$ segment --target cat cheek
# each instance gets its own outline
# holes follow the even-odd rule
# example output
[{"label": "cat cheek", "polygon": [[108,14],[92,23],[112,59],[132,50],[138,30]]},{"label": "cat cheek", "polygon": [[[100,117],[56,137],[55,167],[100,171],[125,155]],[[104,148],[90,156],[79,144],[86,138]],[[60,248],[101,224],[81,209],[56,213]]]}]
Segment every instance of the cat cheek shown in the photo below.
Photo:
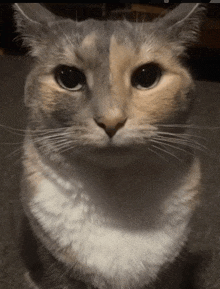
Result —
[{"label": "cat cheek", "polygon": [[56,110],[52,112],[51,116],[53,119],[54,120],[60,124],[60,125],[65,126],[70,126],[70,122],[72,121],[72,114],[68,113],[64,110]]}]

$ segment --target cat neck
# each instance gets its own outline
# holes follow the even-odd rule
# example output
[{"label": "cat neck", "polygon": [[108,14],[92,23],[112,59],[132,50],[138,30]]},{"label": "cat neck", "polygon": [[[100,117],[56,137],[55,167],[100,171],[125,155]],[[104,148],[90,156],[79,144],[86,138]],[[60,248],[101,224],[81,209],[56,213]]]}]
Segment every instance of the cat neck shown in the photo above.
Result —
[{"label": "cat neck", "polygon": [[[168,163],[161,160],[154,162],[146,157],[120,168],[107,168],[94,163],[87,159],[78,157],[71,164],[63,163],[63,168],[60,161],[59,166],[56,161],[47,160],[42,157],[32,143],[26,141],[25,146],[25,156],[24,165],[30,172],[30,164],[35,175],[40,173],[42,181],[45,180],[47,185],[45,189],[54,188],[59,196],[63,195],[67,196],[69,202],[76,203],[80,201],[88,203],[90,207],[94,207],[104,215],[104,223],[106,219],[117,226],[134,229],[151,228],[163,225],[162,214],[163,208],[167,201],[171,199],[182,198],[182,194],[188,191],[188,186],[190,189],[195,186],[194,175],[193,168],[195,165],[193,159],[189,158],[188,162],[179,162],[175,161]],[[59,171],[60,166],[62,167],[62,175]]]},{"label": "cat neck", "polygon": [[[191,159],[186,162],[182,162],[175,160],[169,163],[163,160],[156,161],[146,156],[122,167],[104,167],[86,158],[77,157],[69,166],[66,166],[65,175],[62,175],[56,168],[55,163],[49,162],[48,165],[44,165],[44,170],[49,178],[61,188],[61,191],[70,196],[76,193],[82,195],[87,196],[96,207],[102,208],[106,215],[115,215],[120,222],[128,225],[126,219],[130,219],[130,215],[135,216],[139,226],[153,226],[153,220],[157,223],[157,219],[155,213],[163,202],[179,189],[188,172],[191,165]],[[145,214],[147,210],[149,216],[155,216],[148,219],[142,217],[142,213]],[[133,224],[131,226],[137,226],[137,223]],[[144,220],[143,224],[140,220]],[[151,220],[149,224],[146,223]]]}]

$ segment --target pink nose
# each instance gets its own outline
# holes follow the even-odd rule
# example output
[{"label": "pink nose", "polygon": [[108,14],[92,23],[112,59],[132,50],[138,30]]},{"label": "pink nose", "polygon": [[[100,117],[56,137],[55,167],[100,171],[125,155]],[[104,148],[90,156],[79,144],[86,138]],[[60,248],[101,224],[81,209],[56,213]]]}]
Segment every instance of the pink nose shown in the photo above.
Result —
[{"label": "pink nose", "polygon": [[123,127],[126,121],[126,118],[120,117],[122,118],[111,118],[109,119],[104,117],[99,119],[98,120],[94,119],[98,126],[105,130],[106,134],[111,138],[115,135],[118,130]]}]

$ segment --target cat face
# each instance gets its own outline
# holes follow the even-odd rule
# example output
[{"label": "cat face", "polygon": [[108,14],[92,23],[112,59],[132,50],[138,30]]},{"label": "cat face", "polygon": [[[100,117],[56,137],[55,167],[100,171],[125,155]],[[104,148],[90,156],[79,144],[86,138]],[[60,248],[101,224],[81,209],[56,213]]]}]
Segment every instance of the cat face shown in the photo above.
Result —
[{"label": "cat face", "polygon": [[[198,6],[189,5],[187,9],[176,8],[176,13],[173,11],[162,19],[151,23],[131,23],[124,21],[100,21],[90,20],[79,22],[57,18],[49,12],[38,5],[38,16],[26,8],[18,6],[16,10],[24,15],[17,14],[17,20],[18,26],[22,33],[26,33],[26,42],[32,47],[31,54],[38,58],[35,67],[28,77],[25,96],[27,105],[30,109],[30,128],[36,131],[37,145],[41,146],[40,138],[44,142],[49,143],[58,152],[80,149],[102,149],[116,147],[130,148],[134,146],[148,146],[153,138],[157,136],[164,124],[177,124],[185,122],[190,106],[190,94],[193,84],[190,74],[180,63],[179,58],[184,51],[186,44],[194,39],[194,30],[198,27],[199,15],[203,9]],[[186,32],[186,26],[191,23],[194,18],[194,26],[191,30]]]}]

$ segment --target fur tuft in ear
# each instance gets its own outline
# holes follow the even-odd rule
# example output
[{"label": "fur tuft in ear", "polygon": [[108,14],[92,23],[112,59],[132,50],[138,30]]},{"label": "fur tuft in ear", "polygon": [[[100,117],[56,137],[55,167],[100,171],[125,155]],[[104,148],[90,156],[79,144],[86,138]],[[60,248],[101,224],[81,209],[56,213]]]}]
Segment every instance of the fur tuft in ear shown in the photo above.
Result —
[{"label": "fur tuft in ear", "polygon": [[41,50],[44,46],[46,42],[43,40],[46,40],[49,33],[47,33],[51,24],[56,21],[58,17],[53,14],[41,5],[37,3],[15,3],[14,6],[15,14],[14,16],[17,28],[17,30],[21,35],[25,46],[31,47],[31,52],[30,52],[32,56],[38,56]]},{"label": "fur tuft in ear", "polygon": [[162,18],[158,20],[160,27],[166,35],[171,42],[176,43],[177,46],[182,47],[182,52],[188,46],[198,40],[198,37],[202,20],[203,20],[206,9],[205,4],[193,3],[182,3]]}]

